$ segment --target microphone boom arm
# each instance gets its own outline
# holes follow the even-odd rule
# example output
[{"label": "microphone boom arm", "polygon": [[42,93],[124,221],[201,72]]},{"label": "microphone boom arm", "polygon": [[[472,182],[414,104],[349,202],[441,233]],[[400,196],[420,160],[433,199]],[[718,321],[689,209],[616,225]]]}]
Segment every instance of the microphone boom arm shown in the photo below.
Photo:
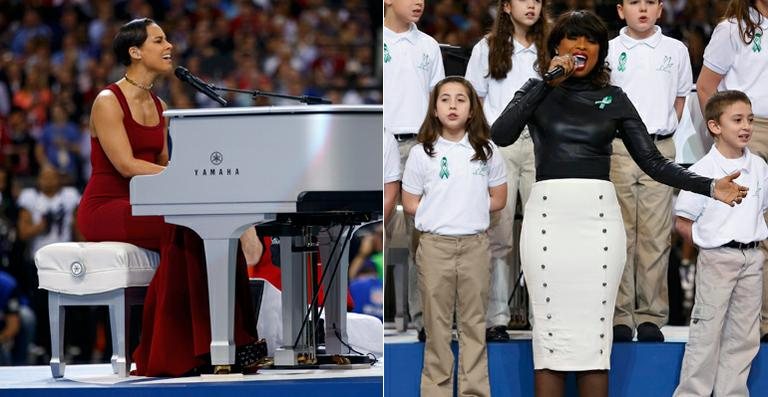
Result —
[{"label": "microphone boom arm", "polygon": [[250,94],[254,99],[257,97],[271,97],[295,100],[309,105],[322,104],[331,104],[332,102],[325,98],[307,95],[297,96],[268,92],[257,90],[248,90],[220,87],[209,84],[209,87],[214,90],[219,91],[242,93]]}]

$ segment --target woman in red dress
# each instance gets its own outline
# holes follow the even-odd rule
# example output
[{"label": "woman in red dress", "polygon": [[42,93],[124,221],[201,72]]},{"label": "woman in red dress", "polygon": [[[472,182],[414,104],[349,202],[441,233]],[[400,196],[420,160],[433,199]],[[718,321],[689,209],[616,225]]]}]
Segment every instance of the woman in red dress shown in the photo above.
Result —
[{"label": "woman in red dress", "polygon": [[[196,373],[208,367],[211,341],[206,274],[203,243],[199,236],[188,228],[164,223],[162,216],[133,217],[129,201],[129,181],[132,176],[156,174],[163,171],[168,162],[167,127],[162,112],[167,105],[151,92],[154,80],[172,71],[172,47],[161,28],[149,18],[133,20],[121,27],[114,40],[113,46],[117,60],[127,66],[124,78],[103,89],[94,101],[90,123],[92,152],[91,157],[93,171],[80,204],[77,220],[80,229],[88,241],[122,241],[160,252],[160,264],[148,289],[143,316],[143,328],[139,345],[133,355],[138,375],[155,376],[177,376]],[[241,238],[245,259],[239,255],[236,277],[235,334],[238,362],[243,371],[255,367],[252,353],[257,333],[247,283],[245,260],[255,264],[262,252],[254,229],[250,228]]]}]

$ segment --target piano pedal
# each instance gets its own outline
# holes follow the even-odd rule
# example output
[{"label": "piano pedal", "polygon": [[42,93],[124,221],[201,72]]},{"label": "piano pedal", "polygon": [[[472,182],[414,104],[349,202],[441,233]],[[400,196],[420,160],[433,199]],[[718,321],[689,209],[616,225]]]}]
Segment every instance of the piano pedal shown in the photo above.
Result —
[{"label": "piano pedal", "polygon": [[231,365],[215,365],[213,371],[214,375],[223,375],[230,374],[231,372]]}]

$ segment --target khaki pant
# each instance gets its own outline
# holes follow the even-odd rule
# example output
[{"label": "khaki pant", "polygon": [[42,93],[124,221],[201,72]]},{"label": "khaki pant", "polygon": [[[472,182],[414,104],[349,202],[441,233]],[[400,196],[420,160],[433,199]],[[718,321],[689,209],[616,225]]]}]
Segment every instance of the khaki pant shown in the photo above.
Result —
[{"label": "khaki pant", "polygon": [[507,202],[504,209],[491,214],[491,222],[488,231],[492,259],[491,272],[491,283],[486,321],[486,327],[505,326],[510,322],[510,310],[508,304],[511,283],[516,282],[520,270],[518,266],[510,266],[518,263],[513,257],[515,244],[513,228],[519,190],[523,206],[530,195],[531,187],[535,179],[535,168],[533,142],[526,128],[517,141],[509,146],[499,148],[499,153],[504,157],[507,173]]},{"label": "khaki pant", "polygon": [[[422,319],[422,305],[420,293],[418,287],[418,274],[413,256],[418,242],[418,231],[414,229],[414,220],[412,216],[404,214],[403,210],[396,210],[393,214],[387,226],[386,243],[386,249],[408,249],[408,308],[410,319],[414,326],[418,329],[423,328]],[[401,169],[404,170],[406,161],[411,148],[417,144],[416,138],[398,142],[398,146],[400,154]],[[391,255],[391,257],[402,257],[402,255]]]},{"label": "khaki pant", "polygon": [[[669,310],[667,279],[667,275],[671,243],[673,189],[654,180],[642,171],[631,158],[623,142],[617,138],[613,143],[610,177],[615,186],[627,235],[627,258],[616,302],[616,310],[614,316],[614,325],[624,324],[632,328],[644,322],[650,322],[660,327],[667,322]],[[674,159],[675,147],[673,138],[656,142],[657,149],[668,159]]]},{"label": "khaki pant", "polygon": [[730,396],[748,396],[747,381],[752,361],[760,348],[759,319],[761,300],[759,293],[762,287],[764,254],[760,249],[743,250],[728,248],[700,249],[697,263],[695,304],[693,308],[689,340],[686,346],[679,384],[673,396]]},{"label": "khaki pant", "polygon": [[454,237],[423,233],[416,254],[419,276],[419,286],[423,301],[425,330],[428,336],[426,340],[420,390],[423,397],[443,396],[448,397],[453,395],[454,358],[451,346],[451,331],[455,311],[458,334],[459,349],[458,370],[458,396],[490,396],[490,392],[485,335],[485,317],[490,277],[490,260],[488,239],[485,233],[471,236]]},{"label": "khaki pant", "polygon": [[[768,162],[768,119],[755,117],[753,125],[753,133],[748,147],[752,153],[759,156]],[[768,335],[768,275],[764,272],[768,271],[768,266],[763,266],[763,275],[762,304],[760,330],[761,335]],[[768,261],[768,239],[760,245]],[[768,223],[768,214],[765,218]]]}]

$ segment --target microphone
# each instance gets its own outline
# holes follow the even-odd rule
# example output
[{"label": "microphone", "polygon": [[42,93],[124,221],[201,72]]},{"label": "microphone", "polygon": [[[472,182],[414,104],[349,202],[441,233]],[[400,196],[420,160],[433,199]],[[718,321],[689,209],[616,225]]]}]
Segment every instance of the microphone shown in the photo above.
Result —
[{"label": "microphone", "polygon": [[189,70],[179,65],[175,70],[175,74],[178,79],[189,84],[198,91],[219,103],[223,106],[227,106],[227,102],[224,98],[217,94],[211,86],[189,72]]},{"label": "microphone", "polygon": [[543,76],[543,81],[548,82],[558,78],[564,75],[565,71],[565,69],[560,65],[559,65],[550,71],[546,72]]}]

